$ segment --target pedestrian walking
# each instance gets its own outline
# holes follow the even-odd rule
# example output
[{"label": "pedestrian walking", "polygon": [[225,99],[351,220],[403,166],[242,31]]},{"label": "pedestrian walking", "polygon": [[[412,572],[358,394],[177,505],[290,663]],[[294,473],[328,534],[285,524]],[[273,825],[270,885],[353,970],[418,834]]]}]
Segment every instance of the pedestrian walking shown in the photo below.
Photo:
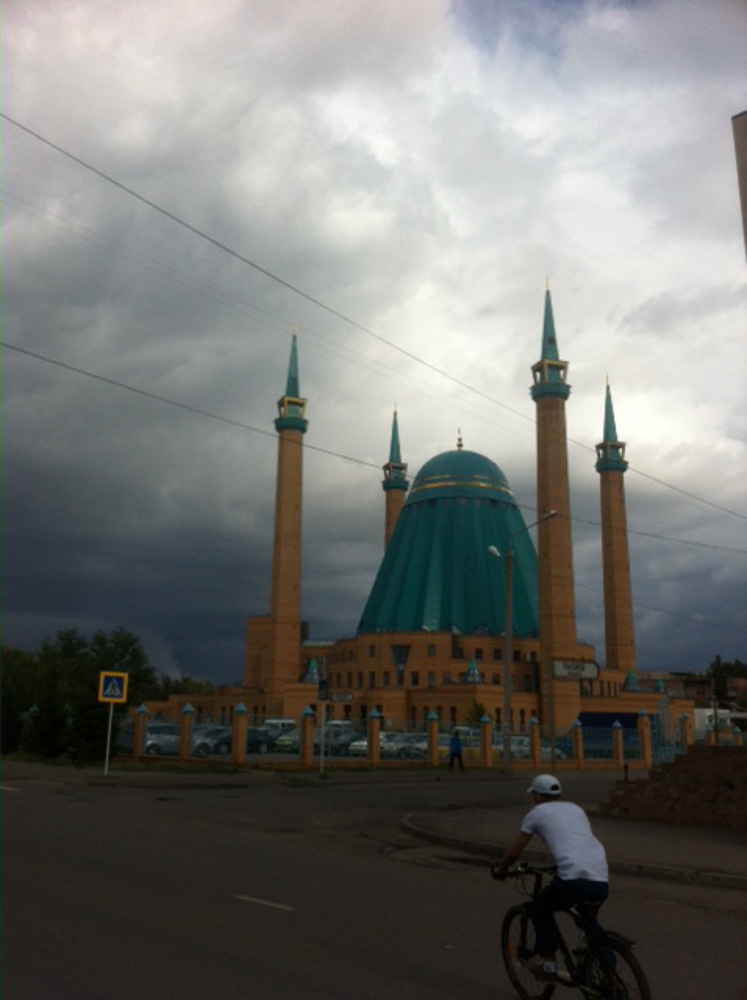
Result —
[{"label": "pedestrian walking", "polygon": [[464,771],[462,752],[462,741],[459,733],[455,728],[451,735],[449,746],[449,771],[453,770],[454,762],[458,763],[460,771]]}]

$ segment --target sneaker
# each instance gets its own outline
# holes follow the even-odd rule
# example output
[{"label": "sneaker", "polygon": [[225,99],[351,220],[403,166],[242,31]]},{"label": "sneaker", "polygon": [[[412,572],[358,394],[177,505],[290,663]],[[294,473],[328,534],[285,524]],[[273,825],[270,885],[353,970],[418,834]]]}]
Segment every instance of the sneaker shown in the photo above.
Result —
[{"label": "sneaker", "polygon": [[554,961],[535,955],[527,964],[528,970],[537,978],[544,981],[570,984],[572,980],[568,972],[564,970],[558,970]]}]

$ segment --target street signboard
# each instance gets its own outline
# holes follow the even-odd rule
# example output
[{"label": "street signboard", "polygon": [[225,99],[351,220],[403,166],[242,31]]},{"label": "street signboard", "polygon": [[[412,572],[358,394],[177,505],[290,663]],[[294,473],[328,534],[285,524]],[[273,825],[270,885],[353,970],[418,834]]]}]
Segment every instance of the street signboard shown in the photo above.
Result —
[{"label": "street signboard", "polygon": [[123,703],[127,701],[127,692],[129,676],[127,672],[101,671],[99,683],[98,701],[111,704],[118,703]]},{"label": "street signboard", "polygon": [[589,679],[593,680],[597,678],[599,674],[599,667],[597,663],[593,661],[577,661],[553,660],[553,673],[556,678],[569,679]]}]

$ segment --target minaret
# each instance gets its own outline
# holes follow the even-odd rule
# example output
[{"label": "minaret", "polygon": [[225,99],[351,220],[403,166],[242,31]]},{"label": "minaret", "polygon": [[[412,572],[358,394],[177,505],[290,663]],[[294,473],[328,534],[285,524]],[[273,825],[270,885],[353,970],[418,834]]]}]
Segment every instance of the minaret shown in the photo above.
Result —
[{"label": "minaret", "polygon": [[405,500],[406,492],[409,485],[407,478],[407,464],[402,462],[401,457],[399,438],[397,414],[396,409],[393,418],[389,460],[383,467],[384,475],[382,486],[386,496],[385,535],[385,548],[387,548]]},{"label": "minaret", "polygon": [[605,632],[606,668],[625,671],[636,670],[636,661],[626,509],[623,476],[628,466],[625,456],[625,442],[618,442],[611,394],[609,384],[606,389],[603,441],[596,446],[597,460],[595,467],[600,476],[600,490],[605,618]]},{"label": "minaret", "polygon": [[[540,637],[544,672],[547,679],[542,686],[543,721],[547,723],[551,715],[562,726],[573,723],[574,696],[578,698],[578,683],[573,691],[568,682],[550,683],[551,660],[573,660],[578,658],[575,606],[565,405],[571,389],[566,380],[568,363],[559,359],[550,288],[546,291],[541,354],[541,360],[532,366],[534,382],[530,392],[536,404],[537,425],[537,518],[556,510],[555,518],[540,521],[538,528],[539,605]],[[549,699],[556,695],[554,709],[550,708]]]},{"label": "minaret", "polygon": [[284,684],[298,682],[301,663],[301,619],[300,596],[301,562],[303,436],[307,428],[305,413],[306,400],[300,397],[297,352],[297,336],[293,336],[285,394],[278,401],[278,416],[275,421],[278,438],[278,458],[276,492],[271,604],[271,652],[269,670],[265,683],[268,712],[281,711]]}]

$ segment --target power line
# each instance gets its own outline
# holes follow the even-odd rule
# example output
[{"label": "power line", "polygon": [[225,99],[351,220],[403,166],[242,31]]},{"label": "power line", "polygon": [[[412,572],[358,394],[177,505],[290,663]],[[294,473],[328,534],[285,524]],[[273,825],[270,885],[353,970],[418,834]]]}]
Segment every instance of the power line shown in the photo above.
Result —
[{"label": "power line", "polygon": [[[336,318],[371,337],[460,387],[494,404],[523,419],[530,420],[526,415],[517,411],[484,392],[466,383],[426,360],[389,340],[381,335],[243,255],[125,184],[5,113],[0,111],[0,116],[20,130],[122,191],[181,227]],[[747,520],[747,514],[728,508],[641,471],[631,465],[628,470],[646,479],[681,495],[732,516]],[[568,442],[591,452],[595,450],[589,446],[568,437]],[[174,404],[189,409],[185,404]]]},{"label": "power line", "polygon": [[[220,415],[119,381],[109,377],[103,376],[20,347],[3,340],[0,346],[55,366],[135,394],[232,426],[269,437],[276,438],[276,434],[267,430],[243,423],[237,420]],[[366,467],[380,470],[380,465],[317,446],[305,443],[304,447],[317,452],[339,458]]]},{"label": "power line", "polygon": [[[92,379],[122,390],[134,393],[164,404],[172,406],[237,428],[268,437],[277,438],[273,432],[232,419],[122,382],[17,346],[6,341],[1,341],[0,347],[28,356],[32,358]],[[743,550],[685,539],[670,538],[659,534],[629,529],[627,534],[641,536],[678,544],[685,544],[717,551],[722,551],[747,555],[747,550]],[[304,442],[304,448],[368,468],[380,470],[380,465],[335,451]],[[571,516],[571,522],[587,524],[599,528],[600,522]],[[538,513],[534,508],[528,507],[533,513]]]}]

